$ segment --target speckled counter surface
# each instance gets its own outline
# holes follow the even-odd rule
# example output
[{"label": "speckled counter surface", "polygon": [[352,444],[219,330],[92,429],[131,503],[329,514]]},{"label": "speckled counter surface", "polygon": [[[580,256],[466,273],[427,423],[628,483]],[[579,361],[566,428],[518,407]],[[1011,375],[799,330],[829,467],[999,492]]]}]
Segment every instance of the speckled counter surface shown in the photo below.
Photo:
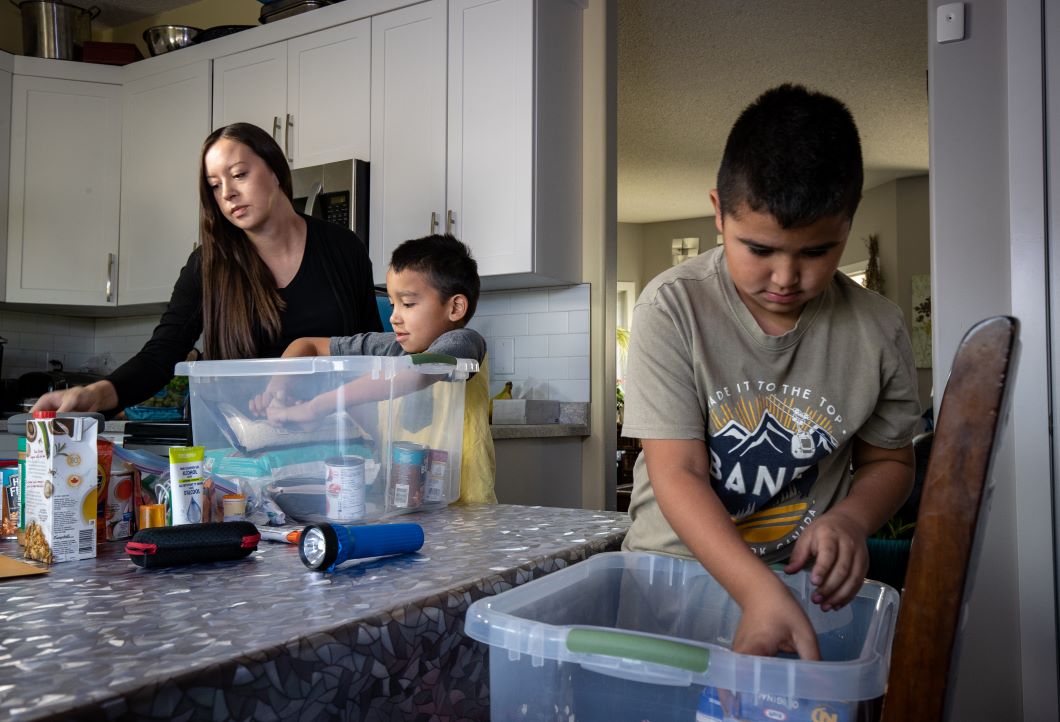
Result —
[{"label": "speckled counter surface", "polygon": [[[0,580],[0,719],[281,720],[472,720],[489,718],[487,648],[463,635],[464,612],[472,602],[602,552],[618,549],[628,527],[628,517],[622,513],[503,505],[458,507],[395,519],[423,524],[426,542],[419,554],[348,563],[329,576],[308,571],[300,562],[296,545],[264,542],[248,560],[144,571],[131,563],[118,542],[101,545],[97,559],[55,565],[47,575]],[[0,542],[0,551],[16,557],[14,542]]]}]

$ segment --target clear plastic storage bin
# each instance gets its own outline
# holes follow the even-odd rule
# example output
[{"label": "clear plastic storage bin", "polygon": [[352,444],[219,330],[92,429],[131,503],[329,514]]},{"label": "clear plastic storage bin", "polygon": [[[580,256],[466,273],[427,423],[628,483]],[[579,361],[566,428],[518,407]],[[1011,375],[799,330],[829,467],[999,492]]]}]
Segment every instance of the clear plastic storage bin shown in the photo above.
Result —
[{"label": "clear plastic storage bin", "polygon": [[490,646],[491,719],[495,722],[514,720],[566,720],[612,722],[712,721],[716,720],[812,722],[847,722],[872,718],[884,693],[899,594],[887,585],[866,581],[854,601],[835,612],[823,612],[809,600],[813,591],[806,571],[791,576],[778,572],[808,614],[817,634],[823,662],[735,654],[730,649],[741,611],[721,585],[697,562],[646,553],[604,553],[529,583],[471,604],[464,625],[469,636]]},{"label": "clear plastic storage bin", "polygon": [[[325,522],[355,523],[392,515],[444,507],[459,497],[466,378],[479,369],[476,361],[429,354],[390,357],[333,357],[189,362],[178,364],[175,373],[188,376],[194,444],[206,447],[206,467],[219,477],[235,482],[248,497],[248,511],[256,521]],[[305,418],[291,420],[278,417],[302,411]],[[266,404],[264,414],[253,405]]]}]

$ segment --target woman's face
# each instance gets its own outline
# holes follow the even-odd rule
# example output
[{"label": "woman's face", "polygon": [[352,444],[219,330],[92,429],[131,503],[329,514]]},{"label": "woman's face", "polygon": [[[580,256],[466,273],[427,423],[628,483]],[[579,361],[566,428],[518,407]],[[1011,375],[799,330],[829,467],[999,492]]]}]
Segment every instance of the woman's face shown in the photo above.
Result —
[{"label": "woman's face", "polygon": [[268,221],[280,203],[287,200],[276,176],[261,157],[254,153],[248,146],[229,138],[221,138],[208,149],[204,157],[204,171],[207,184],[211,188],[218,207],[226,219],[237,227],[247,232],[261,229]]}]

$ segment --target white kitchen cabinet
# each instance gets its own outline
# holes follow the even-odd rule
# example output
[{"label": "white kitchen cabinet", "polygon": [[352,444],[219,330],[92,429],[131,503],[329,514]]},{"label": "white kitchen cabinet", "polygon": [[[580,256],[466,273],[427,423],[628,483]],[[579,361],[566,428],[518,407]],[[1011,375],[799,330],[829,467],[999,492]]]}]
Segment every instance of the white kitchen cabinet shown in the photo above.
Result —
[{"label": "white kitchen cabinet", "polygon": [[121,144],[121,89],[120,85],[17,75],[12,80],[11,146],[6,301],[15,302],[106,306],[116,304],[115,272],[119,241],[119,215]]},{"label": "white kitchen cabinet", "polygon": [[[451,232],[472,247],[485,288],[511,288],[581,282],[582,113],[582,4],[571,0],[435,0],[427,3],[373,17],[373,108],[371,250],[378,280],[395,245],[435,228]],[[433,94],[439,81],[427,73],[437,65],[443,35],[446,41],[444,177],[439,178],[436,159],[439,150]],[[442,6],[447,10],[444,29],[436,19]],[[398,117],[417,113],[425,117],[405,120]],[[405,153],[409,143],[415,144],[416,154]],[[444,205],[431,200],[444,194]]]},{"label": "white kitchen cabinet", "polygon": [[403,241],[437,232],[445,209],[446,142],[446,33],[447,13],[445,0],[431,1],[380,15],[372,18],[372,91],[369,248],[376,283],[384,283],[391,251]]},{"label": "white kitchen cabinet", "polygon": [[199,165],[202,142],[210,132],[210,61],[203,61],[125,83],[123,89],[120,236],[118,271],[118,304],[125,305],[168,301],[176,278],[198,240],[199,226]]},{"label": "white kitchen cabinet", "polygon": [[449,0],[447,218],[453,233],[472,247],[485,287],[513,287],[581,281],[582,111],[582,30],[584,6],[572,0]]},{"label": "white kitchen cabinet", "polygon": [[270,132],[284,150],[292,167],[298,168],[344,160],[368,158],[370,143],[371,21],[364,19],[214,60],[213,123],[214,128],[234,122],[251,122]]}]

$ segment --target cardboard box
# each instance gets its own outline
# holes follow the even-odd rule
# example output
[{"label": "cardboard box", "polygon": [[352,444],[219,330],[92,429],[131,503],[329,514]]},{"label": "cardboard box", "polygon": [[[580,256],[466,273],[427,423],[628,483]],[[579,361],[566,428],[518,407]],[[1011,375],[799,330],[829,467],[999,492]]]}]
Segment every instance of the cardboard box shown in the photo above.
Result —
[{"label": "cardboard box", "polygon": [[503,399],[498,399],[493,401],[493,412],[492,423],[500,425],[505,424],[548,424],[559,423],[560,402],[555,400]]},{"label": "cardboard box", "polygon": [[87,417],[60,417],[56,418],[36,418],[26,422],[25,500],[26,557],[47,563],[54,563],[96,557],[97,479],[97,420]]}]

